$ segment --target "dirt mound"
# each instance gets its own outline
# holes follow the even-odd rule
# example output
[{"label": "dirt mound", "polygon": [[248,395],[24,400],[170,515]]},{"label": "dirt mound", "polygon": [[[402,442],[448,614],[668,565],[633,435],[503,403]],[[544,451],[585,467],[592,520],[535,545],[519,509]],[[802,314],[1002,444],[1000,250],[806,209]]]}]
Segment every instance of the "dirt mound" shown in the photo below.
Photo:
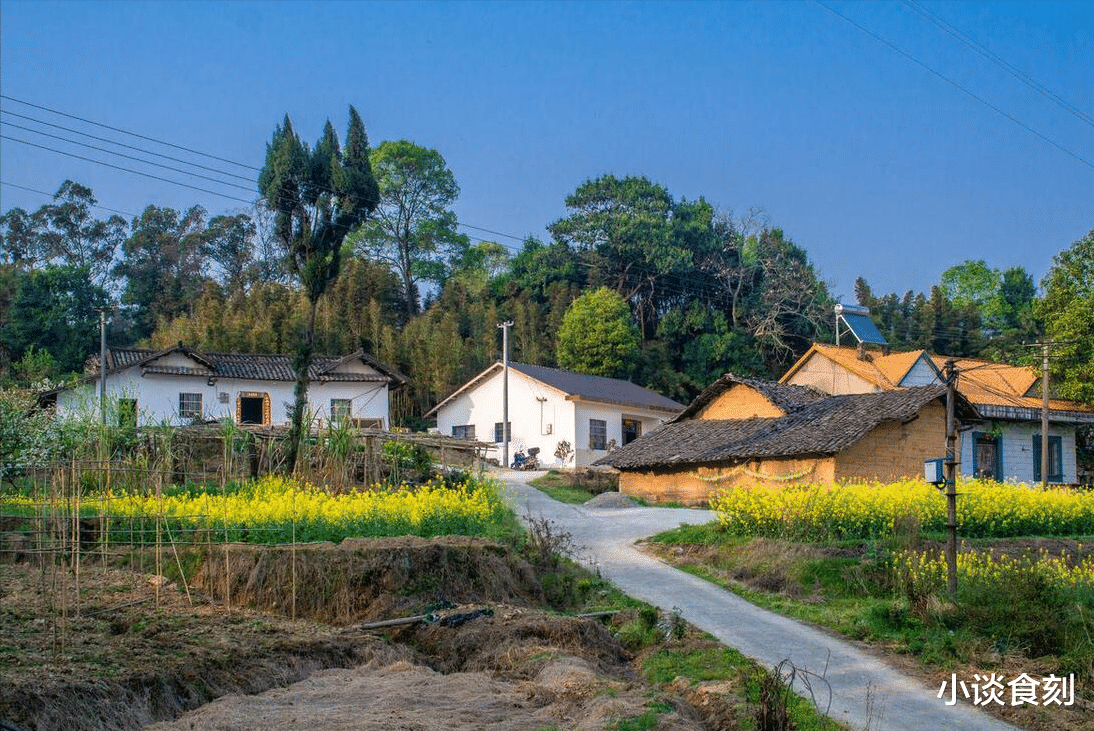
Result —
[{"label": "dirt mound", "polygon": [[339,545],[321,544],[272,548],[238,545],[215,550],[189,584],[218,600],[295,617],[304,617],[335,625],[413,614],[435,604],[479,602],[534,605],[542,602],[543,591],[529,564],[499,544],[479,538],[451,537],[432,539],[404,538],[348,539]]},{"label": "dirt mound", "polygon": [[583,504],[587,507],[600,508],[630,508],[637,507],[637,503],[631,498],[616,491],[610,491],[601,493]]},{"label": "dirt mound", "polygon": [[626,665],[627,659],[617,639],[597,620],[551,615],[509,607],[498,607],[493,616],[473,620],[457,632],[437,624],[424,624],[414,631],[411,644],[431,658],[431,665],[439,671],[447,673],[489,670],[504,673],[509,677],[530,679],[540,672],[550,657],[563,654],[581,658],[602,673],[618,673],[620,668]]}]

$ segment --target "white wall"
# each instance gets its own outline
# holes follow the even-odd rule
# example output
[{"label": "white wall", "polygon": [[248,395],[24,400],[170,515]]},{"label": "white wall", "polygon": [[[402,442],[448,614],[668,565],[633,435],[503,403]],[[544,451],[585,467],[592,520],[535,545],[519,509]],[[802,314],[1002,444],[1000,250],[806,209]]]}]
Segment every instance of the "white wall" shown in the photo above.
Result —
[{"label": "white wall", "polygon": [[[538,446],[540,465],[546,467],[558,467],[562,464],[554,455],[558,442],[565,440],[574,446],[574,402],[566,400],[566,394],[510,369],[508,382],[510,434],[509,459],[516,451]],[[494,442],[496,424],[502,421],[503,373],[498,369],[473,388],[465,391],[437,411],[438,432],[451,437],[454,426],[475,425],[475,439],[482,442]],[[502,460],[502,443],[498,442],[492,457]]]},{"label": "white wall", "polygon": [[[608,441],[614,439],[617,446],[622,446],[622,418],[639,419],[643,435],[667,420],[669,415],[645,410],[570,399],[562,392],[511,369],[509,376],[509,414],[511,426],[510,459],[516,451],[538,446],[540,465],[545,468],[587,466],[606,454],[606,450],[589,450],[589,419],[603,419],[606,423]],[[454,426],[474,424],[477,441],[494,442],[495,425],[502,421],[502,373],[499,368],[474,387],[461,394],[437,411],[438,432],[451,437]],[[565,466],[554,454],[559,443],[564,440],[570,443],[575,454]],[[493,456],[501,461],[503,445],[499,442]]]},{"label": "white wall", "polygon": [[590,448],[590,420],[595,419],[606,421],[606,441],[610,444],[614,439],[615,447],[624,446],[622,424],[623,419],[635,419],[641,423],[640,435],[646,434],[659,426],[670,417],[666,415],[662,416],[648,411],[590,402],[578,401],[576,412],[576,439],[577,465],[586,466],[605,456],[608,450],[595,450]]},{"label": "white wall", "polygon": [[[973,432],[988,432],[997,424],[1001,429],[1002,467],[1006,482],[1034,483],[1033,437],[1041,432],[1040,424],[1036,423],[988,422],[961,433],[960,457],[961,461],[961,474],[965,477],[973,477]],[[1049,436],[1061,436],[1063,476],[1064,483],[1077,483],[1077,470],[1074,426],[1050,423]]]},{"label": "white wall", "polygon": [[[140,368],[132,368],[107,377],[108,403],[116,403],[117,399],[137,399],[138,423],[143,426],[165,423],[178,425],[185,422],[178,415],[179,393],[201,393],[203,416],[208,419],[235,421],[237,396],[242,392],[267,392],[270,397],[271,419],[275,425],[289,422],[293,393],[293,383],[276,381],[257,382],[219,378],[210,386],[207,378],[160,374],[141,375]],[[351,399],[351,413],[354,418],[381,418],[385,427],[390,426],[387,383],[328,382],[309,384],[309,409],[319,420],[326,421],[329,416],[330,400],[336,398]],[[90,385],[59,393],[58,410],[64,412],[98,414],[98,381]],[[220,403],[220,393],[227,393],[227,403]]]}]

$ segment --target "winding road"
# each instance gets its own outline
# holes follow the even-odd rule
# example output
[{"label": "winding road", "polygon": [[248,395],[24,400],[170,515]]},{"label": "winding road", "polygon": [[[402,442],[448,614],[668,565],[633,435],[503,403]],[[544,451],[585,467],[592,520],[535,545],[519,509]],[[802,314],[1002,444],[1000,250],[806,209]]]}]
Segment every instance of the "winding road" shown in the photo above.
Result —
[{"label": "winding road", "polygon": [[758,607],[710,583],[669,566],[637,550],[634,542],[683,524],[702,524],[714,519],[714,512],[703,510],[641,507],[605,508],[560,503],[525,483],[542,472],[503,472],[499,474],[507,502],[521,518],[545,518],[570,535],[577,552],[575,558],[635,598],[667,610],[676,608],[684,619],[768,668],[788,659],[797,668],[823,677],[827,683],[812,682],[813,693],[823,709],[830,688],[829,716],[854,728],[875,731],[924,731],[930,729],[957,729],[961,731],[1015,731],[1016,727],[996,719],[968,703],[946,706],[946,698],[938,698],[938,690],[904,675],[852,643]]}]

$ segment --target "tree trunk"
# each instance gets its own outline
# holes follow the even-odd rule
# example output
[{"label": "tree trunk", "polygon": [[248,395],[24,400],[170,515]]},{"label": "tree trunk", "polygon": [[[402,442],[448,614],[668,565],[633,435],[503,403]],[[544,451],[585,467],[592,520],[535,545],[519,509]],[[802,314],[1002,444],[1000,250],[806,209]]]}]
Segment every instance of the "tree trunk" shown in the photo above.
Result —
[{"label": "tree trunk", "polygon": [[309,298],[309,311],[303,344],[299,347],[294,360],[295,379],[294,392],[294,402],[289,433],[287,439],[285,469],[288,475],[295,473],[301,446],[306,435],[307,424],[309,371],[314,349],[314,332],[318,299]]}]

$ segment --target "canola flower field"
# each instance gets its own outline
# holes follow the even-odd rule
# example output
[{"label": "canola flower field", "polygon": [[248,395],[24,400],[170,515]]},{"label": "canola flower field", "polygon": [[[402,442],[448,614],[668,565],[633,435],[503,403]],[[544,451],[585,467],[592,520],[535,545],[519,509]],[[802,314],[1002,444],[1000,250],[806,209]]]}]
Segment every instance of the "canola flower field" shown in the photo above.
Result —
[{"label": "canola flower field", "polygon": [[[1044,587],[1051,590],[1076,595],[1088,604],[1094,599],[1094,554],[1079,560],[1070,560],[1065,556],[1051,554],[1044,549],[1015,556],[971,549],[963,544],[957,555],[956,565],[959,584],[988,586],[1004,584],[1016,585],[1034,578]],[[909,593],[918,595],[941,594],[945,589],[947,581],[947,566],[941,551],[906,550],[898,552],[892,557],[892,567]],[[1078,553],[1083,553],[1081,544]]]},{"label": "canola flower field", "polygon": [[[231,485],[227,488],[191,486],[169,488],[162,494],[83,494],[77,509],[82,517],[100,519],[107,528],[107,540],[114,544],[146,545],[161,539],[179,543],[245,542],[269,545],[316,541],[338,542],[348,537],[471,535],[490,535],[509,514],[493,481],[470,478],[454,487],[436,481],[420,486],[379,486],[340,494],[289,478],[269,477],[254,483]],[[43,511],[47,507],[27,497],[3,498],[6,507]],[[75,510],[71,498],[63,509]]]},{"label": "canola flower field", "polygon": [[[709,505],[718,514],[721,527],[730,534],[807,541],[884,538],[892,535],[899,526],[910,522],[924,532],[943,532],[946,525],[946,496],[937,489],[917,479],[892,483],[869,482],[837,485],[791,485],[739,487],[719,493]],[[1026,536],[1073,536],[1094,535],[1094,492],[1082,492],[1059,488],[1042,489],[1025,485],[968,480],[957,483],[957,531],[963,538],[1000,538]]]}]

